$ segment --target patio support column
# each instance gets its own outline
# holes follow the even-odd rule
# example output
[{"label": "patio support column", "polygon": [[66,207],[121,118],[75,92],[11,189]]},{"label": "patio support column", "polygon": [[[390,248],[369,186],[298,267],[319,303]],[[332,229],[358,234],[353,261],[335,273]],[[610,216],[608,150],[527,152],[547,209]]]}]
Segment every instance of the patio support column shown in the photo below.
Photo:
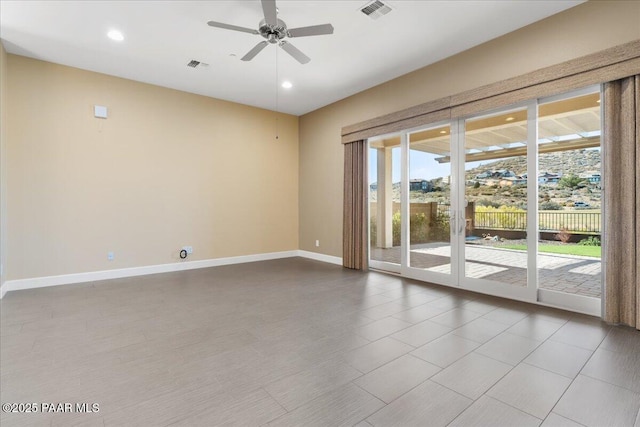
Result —
[{"label": "patio support column", "polygon": [[392,148],[377,148],[377,186],[377,225],[378,229],[376,246],[380,248],[389,248],[393,247],[393,227],[392,223],[393,209],[392,161]]}]

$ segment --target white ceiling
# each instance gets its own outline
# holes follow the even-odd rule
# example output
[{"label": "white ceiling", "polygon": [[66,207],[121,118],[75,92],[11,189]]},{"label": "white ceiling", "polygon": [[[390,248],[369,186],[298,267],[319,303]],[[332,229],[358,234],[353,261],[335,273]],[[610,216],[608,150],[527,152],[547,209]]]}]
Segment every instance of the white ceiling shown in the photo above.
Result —
[{"label": "white ceiling", "polygon": [[[368,2],[362,0],[318,1],[278,0],[279,16],[290,28],[329,23],[333,24],[335,32],[331,35],[291,39],[292,43],[311,58],[311,63],[301,65],[276,46],[270,45],[249,63],[239,59],[261,40],[261,36],[209,27],[206,21],[213,20],[255,29],[263,16],[260,0],[228,1],[1,1],[0,5],[0,36],[7,52],[217,98],[298,115],[306,113],[371,87],[445,58],[579,4],[584,0],[543,1],[537,0],[425,1],[387,0],[393,11],[375,21],[358,10]],[[125,35],[124,42],[113,42],[105,34],[114,27]],[[210,64],[207,68],[190,68],[185,65],[193,59]],[[285,79],[295,86],[288,90],[279,86]],[[276,87],[279,94],[276,109]]]}]

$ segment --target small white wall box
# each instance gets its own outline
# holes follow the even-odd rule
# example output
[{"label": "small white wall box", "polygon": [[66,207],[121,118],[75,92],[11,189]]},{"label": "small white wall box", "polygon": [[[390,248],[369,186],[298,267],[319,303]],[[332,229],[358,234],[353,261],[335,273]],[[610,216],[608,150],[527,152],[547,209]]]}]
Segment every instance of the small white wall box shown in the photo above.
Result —
[{"label": "small white wall box", "polygon": [[106,119],[107,117],[107,107],[105,106],[95,105],[94,108],[94,116],[97,118],[101,118]]}]

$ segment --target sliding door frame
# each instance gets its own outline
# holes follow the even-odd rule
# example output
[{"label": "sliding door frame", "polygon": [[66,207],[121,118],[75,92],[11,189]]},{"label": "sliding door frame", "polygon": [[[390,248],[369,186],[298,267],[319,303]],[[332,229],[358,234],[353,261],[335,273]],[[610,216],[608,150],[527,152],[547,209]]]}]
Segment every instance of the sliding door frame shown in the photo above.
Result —
[{"label": "sliding door frame", "polygon": [[[540,288],[538,269],[538,248],[539,232],[538,201],[539,187],[537,178],[538,174],[539,149],[538,134],[538,105],[598,91],[602,93],[601,86],[591,86],[548,97],[529,100],[459,118],[443,120],[388,134],[370,138],[369,142],[392,137],[400,137],[401,191],[401,261],[399,265],[382,261],[370,260],[370,267],[398,274],[408,278],[536,304],[556,307],[599,316],[601,312],[602,299],[564,293]],[[466,121],[524,108],[527,112],[527,175],[536,179],[529,179],[527,185],[527,286],[525,287],[481,279],[469,278],[465,276],[465,126]],[[410,133],[445,125],[450,125],[451,172],[450,189],[450,220],[451,274],[438,273],[410,266],[410,195],[409,191]],[[370,224],[371,212],[368,212],[368,224]],[[601,278],[602,288],[605,282]]]},{"label": "sliding door frame", "polygon": [[[527,206],[533,206],[535,209],[527,209],[527,287],[497,282],[491,280],[466,277],[465,270],[466,260],[465,232],[459,233],[457,243],[460,260],[457,266],[459,270],[458,275],[461,288],[477,292],[490,294],[527,302],[536,302],[537,272],[536,263],[537,247],[537,180],[528,180],[527,189]],[[503,113],[526,110],[527,114],[527,176],[537,177],[537,104],[536,99],[511,105],[478,114],[465,117],[459,119],[459,136],[457,145],[459,150],[456,162],[458,166],[458,173],[457,177],[460,184],[460,190],[457,195],[458,218],[465,221],[466,193],[465,165],[466,161],[465,151],[466,125],[467,121]]]}]

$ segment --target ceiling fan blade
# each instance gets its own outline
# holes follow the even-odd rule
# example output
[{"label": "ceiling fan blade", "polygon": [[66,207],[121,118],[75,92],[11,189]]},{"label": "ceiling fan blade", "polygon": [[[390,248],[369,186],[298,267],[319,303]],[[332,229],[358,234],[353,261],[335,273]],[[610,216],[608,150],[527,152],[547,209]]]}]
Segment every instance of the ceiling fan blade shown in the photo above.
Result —
[{"label": "ceiling fan blade", "polygon": [[298,37],[313,36],[320,35],[333,34],[334,30],[333,26],[330,24],[324,24],[320,25],[310,26],[290,29],[288,31],[289,37]]},{"label": "ceiling fan blade", "polygon": [[266,42],[268,41],[263,41],[259,43],[240,59],[243,61],[249,61],[251,60],[270,43]]},{"label": "ceiling fan blade", "polygon": [[231,30],[243,32],[253,34],[260,34],[257,30],[244,27],[237,26],[229,24],[222,23],[214,21],[209,21],[207,24],[212,27],[214,27]]},{"label": "ceiling fan blade", "polygon": [[277,26],[277,11],[276,4],[275,0],[262,0],[262,6],[265,19],[266,23],[273,26]]},{"label": "ceiling fan blade", "polygon": [[311,59],[308,57],[298,49],[290,43],[285,41],[283,41],[278,45],[295,59],[302,64],[307,64]]}]

